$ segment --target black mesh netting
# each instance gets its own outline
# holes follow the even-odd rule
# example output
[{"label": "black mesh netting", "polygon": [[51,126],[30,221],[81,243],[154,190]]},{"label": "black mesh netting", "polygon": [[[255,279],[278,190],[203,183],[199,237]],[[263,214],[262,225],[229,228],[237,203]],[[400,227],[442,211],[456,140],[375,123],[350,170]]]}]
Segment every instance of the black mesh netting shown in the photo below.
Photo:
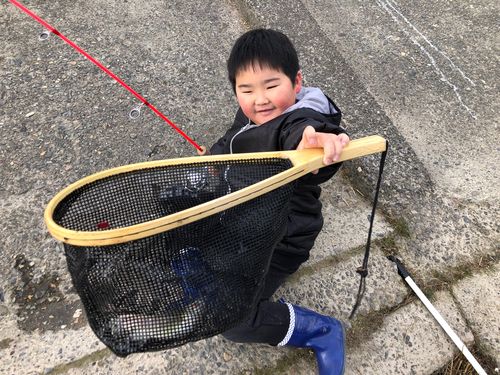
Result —
[{"label": "black mesh netting", "polygon": [[[260,294],[273,250],[284,234],[287,226],[288,203],[293,188],[292,184],[287,184],[261,196],[181,227],[141,239],[115,245],[86,247],[64,244],[68,266],[75,287],[82,300],[91,327],[98,337],[117,355],[171,348],[219,334],[244,322],[249,315],[251,307]],[[263,180],[292,167],[287,159],[244,160],[157,167],[132,171],[107,177],[88,184],[71,193],[58,204],[53,215],[54,222],[64,228],[81,231],[99,231],[126,227],[160,218],[226,195]]]}]

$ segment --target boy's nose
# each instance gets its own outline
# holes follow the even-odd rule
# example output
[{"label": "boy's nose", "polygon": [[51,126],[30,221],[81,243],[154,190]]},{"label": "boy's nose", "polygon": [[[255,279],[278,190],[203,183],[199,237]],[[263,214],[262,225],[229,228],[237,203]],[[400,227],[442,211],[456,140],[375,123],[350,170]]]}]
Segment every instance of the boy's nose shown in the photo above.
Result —
[{"label": "boy's nose", "polygon": [[268,103],[269,101],[267,97],[264,92],[260,92],[257,94],[256,103],[258,105],[264,105]]}]

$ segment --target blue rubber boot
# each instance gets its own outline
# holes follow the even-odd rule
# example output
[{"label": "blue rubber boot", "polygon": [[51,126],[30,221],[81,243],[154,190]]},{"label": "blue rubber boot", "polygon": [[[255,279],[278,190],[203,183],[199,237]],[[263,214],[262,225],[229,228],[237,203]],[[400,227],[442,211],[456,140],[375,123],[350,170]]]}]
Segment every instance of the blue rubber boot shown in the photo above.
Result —
[{"label": "blue rubber boot", "polygon": [[339,321],[332,317],[321,315],[301,307],[295,306],[285,302],[289,307],[291,318],[289,332],[280,345],[285,345],[299,348],[308,347],[313,349],[317,359],[319,375],[340,375],[344,374],[345,366],[345,334],[343,326]]}]

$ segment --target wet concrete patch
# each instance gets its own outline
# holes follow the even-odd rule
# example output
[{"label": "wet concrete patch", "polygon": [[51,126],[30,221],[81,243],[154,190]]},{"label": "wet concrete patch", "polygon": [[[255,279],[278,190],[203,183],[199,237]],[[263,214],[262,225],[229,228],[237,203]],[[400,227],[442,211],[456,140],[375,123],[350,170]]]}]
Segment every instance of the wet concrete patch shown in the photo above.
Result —
[{"label": "wet concrete patch", "polygon": [[14,341],[13,339],[9,338],[1,340],[0,341],[0,350],[6,349],[9,348],[10,343]]},{"label": "wet concrete patch", "polygon": [[41,333],[49,330],[54,331],[62,329],[75,329],[83,327],[87,324],[87,320],[83,312],[83,307],[81,301],[77,299],[73,300],[68,299],[59,289],[60,278],[56,273],[44,275],[37,284],[33,280],[33,274],[34,262],[31,262],[22,254],[16,256],[15,261],[15,267],[21,274],[21,282],[12,289],[12,300],[17,307],[18,326],[22,331],[31,332],[37,331]]}]

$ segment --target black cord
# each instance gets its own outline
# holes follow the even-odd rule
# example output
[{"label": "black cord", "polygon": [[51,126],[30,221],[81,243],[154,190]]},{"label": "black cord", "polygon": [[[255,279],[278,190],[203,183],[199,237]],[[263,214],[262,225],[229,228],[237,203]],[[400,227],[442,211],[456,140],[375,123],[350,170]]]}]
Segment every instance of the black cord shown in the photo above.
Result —
[{"label": "black cord", "polygon": [[382,177],[384,167],[387,153],[389,146],[386,140],[386,150],[382,152],[380,162],[379,173],[371,216],[367,242],[365,250],[364,260],[362,266],[357,268],[356,272],[361,275],[360,283],[356,300],[356,302],[350,315],[348,319],[352,319],[360,304],[364,295],[365,291],[366,282],[365,280],[368,274],[368,269],[367,271],[370,248],[371,237],[378,198]]}]

